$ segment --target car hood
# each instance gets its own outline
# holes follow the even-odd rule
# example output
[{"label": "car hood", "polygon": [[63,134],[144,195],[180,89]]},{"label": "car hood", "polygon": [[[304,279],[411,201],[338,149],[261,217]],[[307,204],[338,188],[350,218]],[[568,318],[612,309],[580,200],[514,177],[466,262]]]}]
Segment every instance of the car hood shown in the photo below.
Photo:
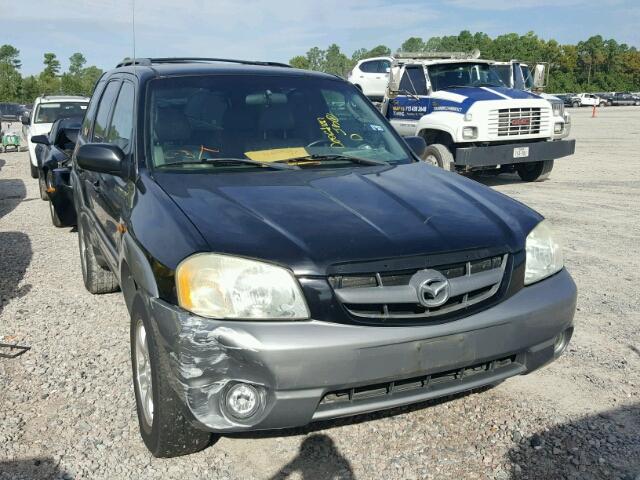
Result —
[{"label": "car hood", "polygon": [[197,228],[213,251],[261,259],[285,265],[299,275],[325,275],[330,266],[347,262],[356,262],[484,249],[500,249],[505,253],[523,250],[527,233],[542,219],[538,214],[521,204],[476,182],[422,163],[384,167],[362,167],[336,170],[266,171],[251,173],[155,173],[154,178]]}]

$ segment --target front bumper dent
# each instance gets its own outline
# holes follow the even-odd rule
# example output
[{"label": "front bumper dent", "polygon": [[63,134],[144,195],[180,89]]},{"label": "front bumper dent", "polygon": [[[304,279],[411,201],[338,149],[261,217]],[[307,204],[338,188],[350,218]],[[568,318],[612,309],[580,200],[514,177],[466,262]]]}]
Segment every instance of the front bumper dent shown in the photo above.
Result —
[{"label": "front bumper dent", "polygon": [[[571,333],[576,301],[576,286],[567,271],[563,270],[550,278],[525,288],[510,298],[483,312],[448,323],[411,327],[377,327],[336,324],[318,321],[298,322],[234,322],[204,319],[157,299],[149,299],[150,313],[157,329],[159,353],[173,387],[200,428],[220,432],[283,428],[301,426],[316,420],[345,416],[413,403],[494,383],[515,375],[528,373],[555,359],[554,339],[561,332]],[[248,382],[262,390],[264,409],[250,420],[240,421],[225,413],[222,400],[227,388],[237,382]],[[327,394],[402,381],[424,376],[443,377],[443,372],[454,372],[448,380],[408,391],[397,391],[393,394],[333,403],[323,401]],[[477,372],[476,366],[495,364],[494,359],[511,359],[507,365],[456,378],[456,371]]]}]

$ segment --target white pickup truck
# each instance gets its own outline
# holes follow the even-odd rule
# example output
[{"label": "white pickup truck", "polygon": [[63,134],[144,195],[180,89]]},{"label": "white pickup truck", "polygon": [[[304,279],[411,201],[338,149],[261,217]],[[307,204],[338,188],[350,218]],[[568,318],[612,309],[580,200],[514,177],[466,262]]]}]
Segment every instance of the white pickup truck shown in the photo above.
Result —
[{"label": "white pickup truck", "polygon": [[575,150],[575,140],[554,140],[554,136],[564,131],[564,119],[553,114],[550,103],[536,94],[506,87],[492,68],[492,61],[478,59],[479,52],[472,55],[452,53],[397,54],[391,67],[389,84],[381,109],[397,131],[404,136],[421,135],[429,145],[423,157],[425,161],[446,169],[463,173],[482,170],[491,170],[495,172],[517,172],[524,182],[545,179],[552,170],[555,159],[571,155]]},{"label": "white pickup truck", "polygon": [[603,107],[607,106],[607,100],[599,97],[594,94],[586,93],[581,93],[571,97],[570,101],[572,106],[575,108],[583,106],[594,106]]}]

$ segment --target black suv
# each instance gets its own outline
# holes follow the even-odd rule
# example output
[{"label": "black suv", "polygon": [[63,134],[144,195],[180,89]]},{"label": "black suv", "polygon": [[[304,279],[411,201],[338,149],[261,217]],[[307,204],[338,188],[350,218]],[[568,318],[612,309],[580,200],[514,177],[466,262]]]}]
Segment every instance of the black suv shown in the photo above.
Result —
[{"label": "black suv", "polygon": [[295,427],[316,421],[403,405],[491,384],[535,370],[561,355],[572,335],[576,290],[547,221],[529,208],[478,183],[419,161],[426,147],[422,138],[401,139],[358,89],[338,77],[269,63],[208,59],[139,59],[125,62],[99,80],[78,137],[71,176],[78,219],[78,233],[83,279],[88,290],[97,294],[121,289],[131,318],[131,354],[137,410],[142,438],[154,456],[173,456],[197,451],[210,443],[212,433]]}]

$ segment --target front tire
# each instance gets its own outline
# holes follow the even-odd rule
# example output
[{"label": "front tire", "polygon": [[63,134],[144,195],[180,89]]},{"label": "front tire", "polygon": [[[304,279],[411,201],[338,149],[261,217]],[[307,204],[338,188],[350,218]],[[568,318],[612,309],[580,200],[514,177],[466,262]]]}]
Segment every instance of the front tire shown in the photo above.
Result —
[{"label": "front tire", "polygon": [[548,178],[554,165],[554,160],[546,160],[544,161],[520,163],[516,165],[516,170],[521,180],[528,182],[541,181]]},{"label": "front tire", "polygon": [[38,179],[39,191],[41,199],[45,201],[49,200],[49,198],[47,194],[47,189],[46,174],[42,171],[38,169]]},{"label": "front tire", "polygon": [[118,282],[116,276],[109,270],[101,266],[97,260],[92,246],[85,231],[80,220],[78,223],[78,234],[82,274],[85,287],[90,292],[94,294],[103,294],[116,292],[119,288]]},{"label": "front tire", "polygon": [[39,178],[39,171],[38,167],[30,163],[30,173],[31,177],[35,179]]},{"label": "front tire", "polygon": [[195,428],[184,413],[184,406],[168,383],[169,373],[162,372],[162,363],[159,358],[153,332],[148,322],[141,317],[133,315],[131,322],[130,338],[131,342],[131,356],[136,404],[140,431],[143,441],[154,457],[168,458],[195,453],[207,447],[211,442],[212,434]]},{"label": "front tire", "polygon": [[452,153],[445,145],[439,144],[432,144],[427,147],[422,158],[425,162],[451,172],[454,165],[454,158]]},{"label": "front tire", "polygon": [[574,107],[572,108],[576,108],[580,107],[580,103],[578,102],[573,102],[572,106]]}]

